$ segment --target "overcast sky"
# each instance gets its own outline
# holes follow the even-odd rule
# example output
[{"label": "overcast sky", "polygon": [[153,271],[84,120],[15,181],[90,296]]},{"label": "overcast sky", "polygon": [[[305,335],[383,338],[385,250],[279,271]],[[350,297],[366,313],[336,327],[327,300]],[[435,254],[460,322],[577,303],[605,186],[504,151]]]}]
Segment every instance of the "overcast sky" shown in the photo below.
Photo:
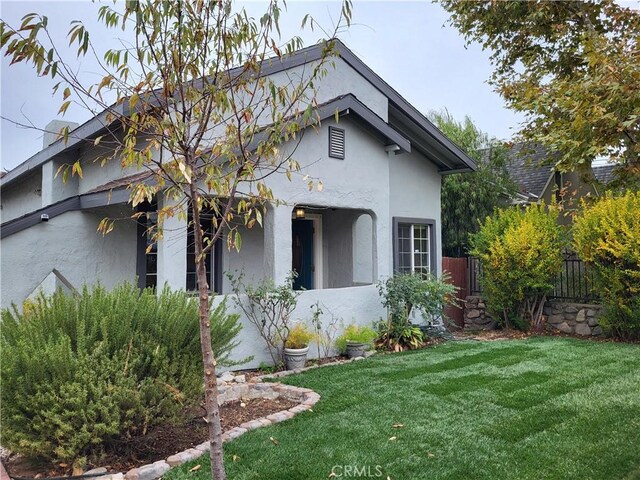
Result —
[{"label": "overcast sky", "polygon": [[[365,2],[355,1],[352,27],[339,36],[346,45],[379,75],[422,112],[446,108],[457,118],[461,119],[467,114],[484,131],[499,138],[509,139],[518,125],[519,117],[505,108],[502,100],[487,83],[491,70],[488,52],[484,52],[476,45],[467,46],[456,30],[446,25],[448,15],[439,5],[428,2],[401,2],[395,1]],[[21,123],[30,123],[41,129],[56,116],[61,100],[51,94],[53,80],[35,77],[32,67],[9,64],[3,56],[0,73],[0,108],[2,116]],[[112,46],[120,31],[100,29],[97,22],[97,5],[89,1],[59,1],[37,2],[0,0],[0,18],[15,26],[26,13],[37,12],[48,16],[54,39],[63,44],[71,20],[82,20],[92,34],[92,38],[101,52]],[[19,127],[2,119],[1,128],[1,167],[10,170],[42,149],[42,132]],[[338,18],[340,2],[290,1],[288,10],[281,20],[283,39],[302,34],[306,46],[318,40],[319,33],[301,33],[299,29],[302,17],[308,12],[323,25],[330,25],[332,18]],[[71,106],[63,119],[82,123],[91,116],[86,110]],[[91,61],[85,60],[75,66],[87,79],[96,79],[97,68]],[[265,5],[256,1],[248,3],[247,9],[257,17]]]}]

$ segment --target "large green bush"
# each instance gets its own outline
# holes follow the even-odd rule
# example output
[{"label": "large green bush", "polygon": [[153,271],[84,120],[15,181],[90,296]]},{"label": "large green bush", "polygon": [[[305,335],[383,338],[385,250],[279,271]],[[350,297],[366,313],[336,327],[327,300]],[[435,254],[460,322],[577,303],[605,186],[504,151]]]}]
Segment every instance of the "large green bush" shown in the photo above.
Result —
[{"label": "large green bush", "polygon": [[607,195],[592,205],[584,203],[582,213],[574,220],[574,247],[581,258],[590,265],[595,274],[595,288],[605,308],[600,323],[609,333],[622,338],[640,338],[640,192],[629,192],[622,196]]},{"label": "large green bush", "polygon": [[558,210],[553,206],[538,205],[534,204],[525,208],[513,207],[496,211],[493,216],[486,218],[478,233],[471,235],[471,254],[480,260],[482,267],[481,284],[487,307],[497,321],[504,325],[538,330],[542,328],[542,311],[547,295],[551,292],[562,264],[564,244],[563,233],[558,223]]},{"label": "large green bush", "polygon": [[[3,310],[0,330],[2,387],[1,400],[2,444],[15,452],[52,461],[82,464],[85,459],[95,460],[109,443],[143,435],[153,425],[175,421],[180,408],[200,401],[203,387],[197,303],[183,293],[165,290],[158,294],[150,289],[141,291],[129,283],[108,291],[99,286],[91,290],[85,287],[79,295],[69,296],[60,291],[51,296],[41,296],[31,302],[26,302],[22,314],[15,308]],[[211,312],[211,326],[215,352],[220,362],[227,361],[241,327],[236,315],[227,315],[224,303]]]}]

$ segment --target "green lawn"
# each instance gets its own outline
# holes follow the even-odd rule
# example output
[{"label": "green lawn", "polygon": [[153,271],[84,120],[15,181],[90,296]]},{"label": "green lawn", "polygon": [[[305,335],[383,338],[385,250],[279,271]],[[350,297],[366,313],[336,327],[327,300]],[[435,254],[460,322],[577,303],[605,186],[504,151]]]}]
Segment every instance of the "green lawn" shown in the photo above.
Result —
[{"label": "green lawn", "polygon": [[[230,479],[327,479],[336,464],[368,468],[369,478],[426,479],[640,479],[640,346],[564,339],[538,338],[526,340],[485,342],[450,342],[427,350],[391,355],[377,355],[367,360],[346,365],[317,369],[285,379],[287,383],[312,388],[323,396],[314,409],[284,423],[252,431],[225,446],[227,471]],[[168,479],[207,479],[210,471],[204,458],[167,473]],[[199,471],[188,472],[197,463],[203,464]],[[340,466],[333,471],[338,474],[346,472]],[[392,428],[401,422],[405,428]]]}]

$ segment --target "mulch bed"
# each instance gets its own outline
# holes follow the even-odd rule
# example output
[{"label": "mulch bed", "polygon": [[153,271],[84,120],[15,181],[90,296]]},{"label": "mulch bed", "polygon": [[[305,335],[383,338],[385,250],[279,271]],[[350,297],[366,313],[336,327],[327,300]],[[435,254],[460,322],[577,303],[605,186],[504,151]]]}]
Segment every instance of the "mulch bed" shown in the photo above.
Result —
[{"label": "mulch bed", "polygon": [[[88,465],[86,470],[100,466],[106,467],[110,472],[125,472],[132,468],[157,461],[205,442],[208,438],[208,429],[203,417],[205,412],[203,407],[185,411],[182,424],[178,426],[160,425],[149,430],[146,435],[129,439],[125,442],[110,445],[98,465]],[[220,406],[222,430],[226,431],[245,422],[291,408],[298,404],[282,397],[272,400],[258,398],[244,401],[232,401]],[[3,463],[11,477],[39,478],[71,475],[70,466],[62,465],[52,469],[51,464],[28,459],[13,454]]]}]

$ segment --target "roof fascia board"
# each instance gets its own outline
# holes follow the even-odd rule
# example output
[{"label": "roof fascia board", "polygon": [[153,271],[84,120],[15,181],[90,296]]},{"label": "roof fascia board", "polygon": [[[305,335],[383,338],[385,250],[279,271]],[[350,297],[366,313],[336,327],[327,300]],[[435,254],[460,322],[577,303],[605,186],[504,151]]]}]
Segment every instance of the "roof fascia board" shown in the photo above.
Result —
[{"label": "roof fascia board", "polygon": [[[470,168],[475,171],[477,165],[456,145],[451,141],[424,116],[352,52],[339,39],[335,39],[338,55],[382,93],[403,113],[421,128],[426,131],[439,143]],[[107,127],[106,119],[109,114],[108,108],[73,131],[74,135],[65,146],[62,139],[49,146],[36,154],[19,166],[7,173],[0,181],[0,187],[7,185],[20,176],[46,162],[54,156],[79,144]],[[321,43],[306,48],[280,59],[275,58],[266,60],[269,64],[261,71],[261,75],[271,75],[307,63],[319,60],[324,52],[325,45]],[[124,103],[111,107],[119,110],[119,114],[123,115],[128,113]],[[242,69],[238,68],[230,71],[230,75],[241,75]]]},{"label": "roof fascia board", "polygon": [[42,215],[47,215],[49,220],[70,211],[83,210],[93,208],[126,203],[129,201],[129,191],[124,188],[109,191],[99,192],[74,196],[11,220],[0,225],[0,240],[38,224],[42,222]]},{"label": "roof fascia board", "polygon": [[[65,145],[64,139],[59,139],[34,155],[14,169],[8,172],[0,181],[0,187],[3,187],[28,172],[42,165],[57,155],[75,148],[79,148],[83,142],[108,127],[106,120],[110,112],[109,110],[105,110],[71,132]],[[111,107],[116,110],[121,114],[124,111],[123,104]]]},{"label": "roof fascia board", "polygon": [[[381,135],[386,138],[389,144],[397,144],[403,152],[411,152],[411,141],[391,127],[352,95],[348,94],[318,107],[315,110],[318,120],[322,121],[335,116],[336,111],[340,114],[347,111],[359,117]],[[266,136],[270,133],[265,129],[257,134],[248,147],[250,151],[255,150],[260,143],[264,141]],[[308,128],[318,124],[316,122],[312,122],[304,128]]]},{"label": "roof fascia board", "polygon": [[446,137],[440,130],[421,113],[352,52],[345,46],[342,42],[338,41],[338,48],[342,59],[369,81],[404,113],[413,121],[433,136],[433,138],[449,150],[464,163],[474,171],[476,168],[475,162],[453,142]]}]

